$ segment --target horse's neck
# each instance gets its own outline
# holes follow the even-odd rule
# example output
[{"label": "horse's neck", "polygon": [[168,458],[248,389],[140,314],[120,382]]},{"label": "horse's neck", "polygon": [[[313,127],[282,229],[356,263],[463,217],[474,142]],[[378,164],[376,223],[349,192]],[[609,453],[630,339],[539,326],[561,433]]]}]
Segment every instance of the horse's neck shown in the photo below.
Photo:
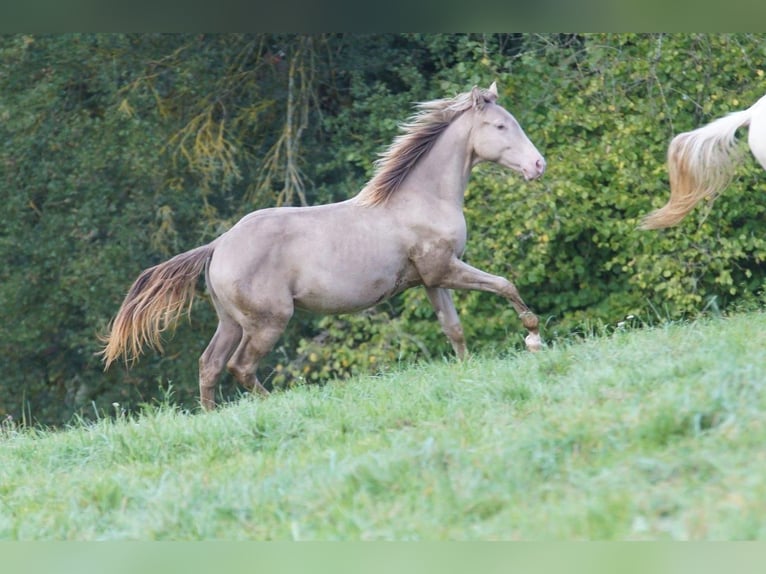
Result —
[{"label": "horse's neck", "polygon": [[441,135],[427,154],[425,154],[413,168],[394,197],[398,196],[409,204],[420,203],[432,206],[437,202],[441,205],[450,205],[462,210],[464,195],[472,165],[471,151],[468,143],[470,131],[470,123],[464,115],[456,119]]}]

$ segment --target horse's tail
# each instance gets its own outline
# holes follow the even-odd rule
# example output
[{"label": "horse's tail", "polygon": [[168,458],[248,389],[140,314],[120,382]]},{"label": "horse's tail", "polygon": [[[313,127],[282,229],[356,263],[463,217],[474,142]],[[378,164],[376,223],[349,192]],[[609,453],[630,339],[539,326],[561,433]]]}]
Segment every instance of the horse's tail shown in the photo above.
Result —
[{"label": "horse's tail", "polygon": [[126,361],[134,361],[141,353],[142,348],[145,344],[162,351],[161,333],[174,324],[184,310],[190,312],[197,279],[213,253],[215,244],[211,243],[178,255],[165,262],[143,271],[130,288],[117,314],[111,324],[108,336],[104,337],[105,346],[101,352],[106,370],[114,360],[124,354]]},{"label": "horse's tail", "polygon": [[699,201],[706,197],[713,199],[730,183],[735,167],[743,159],[736,146],[736,132],[738,128],[749,125],[754,107],[729,114],[695,130],[679,134],[673,138],[668,148],[667,158],[671,193],[667,204],[644,217],[639,228],[644,229],[657,229],[673,226],[683,219]]}]

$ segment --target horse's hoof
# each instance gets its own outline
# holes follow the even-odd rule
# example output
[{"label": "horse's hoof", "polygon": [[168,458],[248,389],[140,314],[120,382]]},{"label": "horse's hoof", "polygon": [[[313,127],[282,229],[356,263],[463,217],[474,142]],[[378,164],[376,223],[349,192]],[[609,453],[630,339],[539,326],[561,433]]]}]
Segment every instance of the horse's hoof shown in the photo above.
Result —
[{"label": "horse's hoof", "polygon": [[526,336],[525,341],[526,346],[528,351],[533,352],[540,351],[543,347],[542,339],[538,333],[531,333]]}]

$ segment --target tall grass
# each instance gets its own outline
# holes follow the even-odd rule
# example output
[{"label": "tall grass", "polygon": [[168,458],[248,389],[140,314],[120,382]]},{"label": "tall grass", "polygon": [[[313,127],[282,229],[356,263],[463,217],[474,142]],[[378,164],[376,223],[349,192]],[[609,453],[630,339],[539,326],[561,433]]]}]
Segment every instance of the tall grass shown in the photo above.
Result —
[{"label": "tall grass", "polygon": [[738,539],[766,539],[766,314],[753,313],[688,323],[614,332],[608,336],[556,345],[538,354],[521,353],[424,364],[386,375],[289,390],[264,400],[249,397],[212,413],[187,413],[167,403],[148,409],[139,417],[106,418],[58,432],[6,428],[0,432],[0,539],[149,540],[247,539],[251,540]]}]

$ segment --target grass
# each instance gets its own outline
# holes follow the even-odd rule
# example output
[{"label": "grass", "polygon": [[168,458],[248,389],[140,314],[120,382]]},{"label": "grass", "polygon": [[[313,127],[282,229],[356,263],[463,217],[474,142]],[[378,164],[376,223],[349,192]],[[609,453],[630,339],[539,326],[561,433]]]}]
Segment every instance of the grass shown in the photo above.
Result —
[{"label": "grass", "polygon": [[105,419],[56,432],[5,428],[0,433],[0,539],[13,540],[562,540],[766,539],[766,314],[754,313],[630,331],[555,346],[539,354],[517,353],[419,365],[390,374],[286,391],[264,400],[249,397],[212,413],[186,413],[168,404],[150,408],[138,418]]}]

